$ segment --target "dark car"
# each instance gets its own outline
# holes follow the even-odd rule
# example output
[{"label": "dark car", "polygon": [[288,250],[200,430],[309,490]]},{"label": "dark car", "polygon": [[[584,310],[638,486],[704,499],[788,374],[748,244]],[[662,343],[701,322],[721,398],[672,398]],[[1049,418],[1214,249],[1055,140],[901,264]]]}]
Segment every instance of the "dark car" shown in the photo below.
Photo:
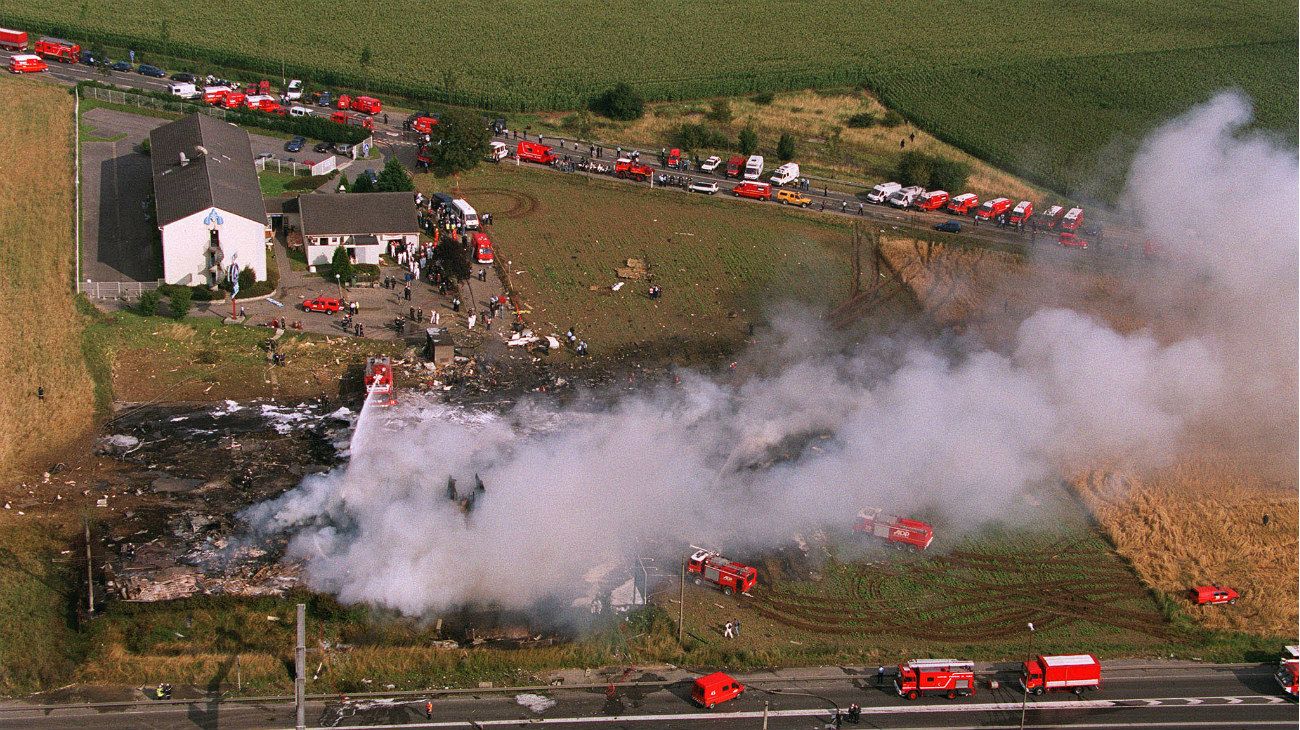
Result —
[{"label": "dark car", "polygon": [[137,70],[140,74],[156,78],[165,78],[166,74],[164,70],[158,67],[146,64],[141,64]]},{"label": "dark car", "polygon": [[132,71],[132,66],[129,62],[125,61],[118,61],[111,64],[110,69],[116,71]]},{"label": "dark car", "polygon": [[313,148],[315,152],[320,153],[327,153],[331,151],[333,147],[331,143],[326,141],[322,141],[317,144]]},{"label": "dark car", "polygon": [[105,59],[101,56],[97,56],[92,52],[88,50],[85,50],[80,53],[79,62],[86,65],[99,65],[105,62]]},{"label": "dark car", "polygon": [[961,225],[958,221],[948,220],[950,221],[945,221],[934,226],[934,229],[938,231],[952,233],[961,233]]},{"label": "dark car", "polygon": [[180,72],[171,75],[171,79],[183,83],[195,83],[196,79],[195,75],[187,72]]},{"label": "dark car", "polygon": [[321,92],[317,102],[318,106],[324,107],[328,107],[332,106],[332,94],[328,91]]},{"label": "dark car", "polygon": [[302,136],[295,136],[285,144],[285,151],[293,153],[301,152],[307,140]]}]

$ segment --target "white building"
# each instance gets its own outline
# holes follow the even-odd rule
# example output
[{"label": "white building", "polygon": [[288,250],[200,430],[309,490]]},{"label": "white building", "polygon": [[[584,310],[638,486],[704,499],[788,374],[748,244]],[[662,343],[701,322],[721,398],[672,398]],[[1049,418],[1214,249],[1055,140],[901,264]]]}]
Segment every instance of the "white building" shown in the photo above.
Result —
[{"label": "white building", "polygon": [[252,270],[259,281],[267,279],[267,219],[247,132],[234,125],[197,113],[154,129],[150,134],[152,172],[158,223],[162,238],[164,280],[170,284],[213,286],[230,275],[230,266]]},{"label": "white building", "polygon": [[317,193],[299,195],[298,212],[308,265],[314,266],[330,264],[336,248],[343,245],[355,264],[378,264],[381,253],[387,250],[389,243],[418,244],[420,227],[413,192],[377,192],[373,193]]}]

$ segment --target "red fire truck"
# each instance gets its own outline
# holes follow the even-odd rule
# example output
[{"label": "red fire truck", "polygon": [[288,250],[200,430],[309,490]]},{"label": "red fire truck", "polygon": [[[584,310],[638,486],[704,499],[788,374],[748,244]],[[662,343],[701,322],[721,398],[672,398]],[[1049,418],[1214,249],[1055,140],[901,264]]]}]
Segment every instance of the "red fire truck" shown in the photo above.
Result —
[{"label": "red fire truck", "polygon": [[388,406],[396,404],[394,381],[390,358],[386,356],[368,358],[365,374],[364,381],[368,397],[373,399],[376,404]]},{"label": "red fire truck", "polygon": [[1297,697],[1300,690],[1300,654],[1300,646],[1286,646],[1279,663],[1279,668],[1275,676],[1286,693],[1293,697]]},{"label": "red fire truck", "polygon": [[81,47],[73,42],[53,37],[42,37],[35,42],[34,52],[44,58],[72,64],[77,63],[81,52]]},{"label": "red fire truck", "polygon": [[756,585],[757,573],[755,568],[732,561],[713,551],[697,547],[695,552],[690,556],[686,566],[687,572],[693,574],[695,585],[701,585],[706,582],[719,586],[724,594],[729,595],[748,592]]},{"label": "red fire truck", "polygon": [[949,201],[950,196],[948,192],[940,190],[930,191],[923,194],[916,206],[919,210],[928,211],[938,210],[944,208]]},{"label": "red fire truck", "polygon": [[558,157],[552,151],[551,147],[538,143],[526,141],[520,141],[517,146],[516,153],[518,160],[548,165]]},{"label": "red fire truck", "polygon": [[930,524],[912,519],[883,514],[881,508],[867,508],[858,513],[858,520],[853,526],[854,531],[873,535],[894,544],[900,550],[909,547],[916,552],[928,548],[933,539],[933,528]]},{"label": "red fire truck", "polygon": [[373,130],[373,122],[372,118],[358,114],[344,111],[335,111],[330,115],[330,120],[336,123],[352,126],[358,126],[368,130]]},{"label": "red fire truck", "polygon": [[947,206],[947,210],[951,213],[962,215],[967,215],[979,205],[979,199],[974,193],[964,193],[951,198]]},{"label": "red fire truck", "polygon": [[742,176],[747,159],[743,154],[730,157],[726,165],[726,177],[731,177],[738,178]]},{"label": "red fire truck", "polygon": [[673,148],[668,151],[666,166],[675,169],[681,165],[681,152],[679,148]]},{"label": "red fire truck", "polygon": [[1014,208],[1009,218],[1009,222],[1013,225],[1022,226],[1028,223],[1031,219],[1033,215],[1033,205],[1031,201],[1026,200],[1022,200]]},{"label": "red fire truck", "polygon": [[1087,654],[1073,655],[1040,656],[1024,663],[1020,683],[1025,691],[1040,695],[1047,691],[1072,691],[1077,695],[1082,693],[1084,689],[1097,690],[1101,685],[1101,664],[1095,656]]},{"label": "red fire truck", "polygon": [[615,177],[630,179],[643,182],[650,180],[653,174],[653,170],[649,165],[645,165],[627,158],[619,158],[616,162],[614,170]]},{"label": "red fire truck", "polygon": [[0,48],[13,51],[22,52],[27,51],[28,40],[28,36],[25,31],[13,30],[4,28],[0,28]]},{"label": "red fire truck", "polygon": [[899,695],[913,701],[924,694],[943,694],[949,699],[954,699],[959,696],[973,696],[975,692],[975,681],[973,669],[973,662],[964,660],[936,659],[914,659],[898,667],[898,673],[895,679],[895,686]]},{"label": "red fire truck", "polygon": [[349,108],[353,111],[361,112],[372,115],[378,114],[382,112],[382,102],[376,98],[365,96],[360,96],[351,98]]},{"label": "red fire truck", "polygon": [[1077,207],[1073,207],[1062,218],[1060,224],[1061,228],[1068,231],[1076,231],[1081,227],[1084,221],[1084,209]]},{"label": "red fire truck", "polygon": [[1196,605],[1208,605],[1235,604],[1240,596],[1239,592],[1233,588],[1211,584],[1193,587],[1188,592],[1189,599]]},{"label": "red fire truck", "polygon": [[1008,198],[1002,197],[998,197],[984,203],[975,213],[975,218],[983,220],[995,220],[1009,210],[1011,206],[1011,202]]},{"label": "red fire truck", "polygon": [[431,116],[417,116],[409,122],[408,129],[419,134],[430,134],[434,126],[438,124],[438,118]]}]

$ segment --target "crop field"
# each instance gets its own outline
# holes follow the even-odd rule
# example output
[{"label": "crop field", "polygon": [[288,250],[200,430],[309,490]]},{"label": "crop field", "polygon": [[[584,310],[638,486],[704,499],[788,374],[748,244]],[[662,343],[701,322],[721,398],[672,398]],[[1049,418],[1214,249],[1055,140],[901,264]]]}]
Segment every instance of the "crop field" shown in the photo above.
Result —
[{"label": "crop field", "polygon": [[[1219,88],[1240,85],[1260,100],[1262,122],[1295,137],[1297,9],[1253,0],[1225,5],[1149,0],[1142,2],[859,4],[812,0],[794,5],[776,0],[755,0],[742,10],[682,0],[647,3],[571,0],[549,3],[471,1],[457,5],[454,14],[430,0],[376,2],[350,13],[325,0],[221,0],[206,4],[125,0],[113,4],[0,2],[0,24],[162,55],[279,77],[282,71],[316,84],[341,85],[428,101],[442,101],[508,111],[574,109],[617,81],[631,82],[650,99],[680,100],[821,87],[862,85],[877,91],[885,102],[957,146],[1063,192],[1114,199],[1114,182],[1137,135]],[[303,33],[302,22],[310,18],[330,18],[330,32]],[[744,39],[745,53],[738,53],[723,38]],[[709,42],[668,42],[683,35]],[[250,30],[262,43],[249,50]]]}]

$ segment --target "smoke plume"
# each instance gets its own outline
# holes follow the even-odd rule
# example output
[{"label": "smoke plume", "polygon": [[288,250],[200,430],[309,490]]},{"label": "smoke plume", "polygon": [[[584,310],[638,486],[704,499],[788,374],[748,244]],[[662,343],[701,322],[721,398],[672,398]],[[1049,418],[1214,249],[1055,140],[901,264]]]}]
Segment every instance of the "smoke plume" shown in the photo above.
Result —
[{"label": "smoke plume", "polygon": [[[1258,398],[1288,398],[1271,425],[1295,435],[1296,154],[1263,138],[1235,136],[1250,117],[1246,101],[1224,95],[1154,133],[1136,160],[1129,196],[1147,232],[1202,273],[1209,307],[1189,321],[1186,336],[1161,342],[1151,332],[1120,334],[1097,320],[1066,309],[1043,309],[1024,319],[1005,352],[916,341],[874,341],[845,348],[809,317],[779,317],[761,356],[742,360],[743,377],[690,373],[634,395],[591,399],[565,407],[531,398],[500,414],[411,401],[387,410],[368,408],[357,428],[350,463],[327,474],[308,476],[299,488],[244,514],[256,530],[292,532],[289,554],[306,560],[309,584],[349,602],[368,601],[415,615],[471,603],[516,608],[582,596],[592,566],[626,561],[635,555],[681,555],[692,542],[740,553],[782,543],[798,530],[847,525],[863,505],[939,515],[956,529],[1023,510],[1025,496],[1066,470],[1108,459],[1151,460],[1173,454],[1188,431]],[[451,475],[460,503],[447,498]]]}]

